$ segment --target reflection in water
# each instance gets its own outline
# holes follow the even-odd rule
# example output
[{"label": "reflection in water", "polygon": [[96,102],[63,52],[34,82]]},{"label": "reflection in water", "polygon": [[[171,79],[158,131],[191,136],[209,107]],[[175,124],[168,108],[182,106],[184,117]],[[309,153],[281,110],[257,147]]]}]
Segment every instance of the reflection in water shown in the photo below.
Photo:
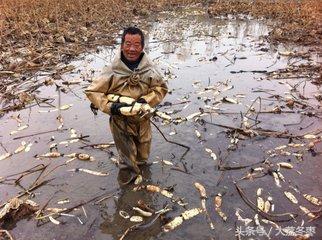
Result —
[{"label": "reflection in water", "polygon": [[[251,36],[256,38],[267,35],[268,29],[264,23],[248,19],[244,19],[231,21],[226,19],[210,19],[205,15],[189,16],[171,18],[161,23],[155,23],[149,35],[154,43],[156,38],[162,49],[163,59],[168,60],[173,60],[173,52],[178,60],[183,62],[191,59],[191,55],[197,52],[201,55],[211,58],[215,53],[215,48],[222,47],[229,45],[234,45],[236,46],[245,42],[246,38]],[[205,48],[204,52],[200,51]],[[206,48],[203,47],[205,44]]]},{"label": "reflection in water", "polygon": [[[118,212],[123,211],[127,212],[131,216],[140,215],[131,208],[138,206],[138,200],[142,201],[149,206],[153,208],[153,201],[151,193],[144,191],[132,191],[134,185],[132,184],[123,186],[119,181],[122,191],[116,201],[115,211],[112,217],[104,221],[100,226],[101,231],[106,234],[111,234],[113,237],[113,239],[119,239],[122,234],[126,231],[126,229],[136,224],[129,221],[129,219],[124,219]],[[126,239],[140,240],[147,239],[151,239],[151,237],[158,235],[161,231],[160,225],[157,221],[154,225],[147,229],[135,231],[128,233]],[[145,166],[141,168],[142,170],[142,174],[144,181],[150,181],[151,177],[151,172],[148,166]],[[149,221],[149,218],[144,218],[144,222]]]}]

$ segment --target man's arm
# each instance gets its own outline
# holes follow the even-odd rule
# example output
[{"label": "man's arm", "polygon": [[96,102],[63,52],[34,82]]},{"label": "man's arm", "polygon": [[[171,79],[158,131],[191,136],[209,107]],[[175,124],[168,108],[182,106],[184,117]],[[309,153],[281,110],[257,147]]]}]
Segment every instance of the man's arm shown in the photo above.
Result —
[{"label": "man's arm", "polygon": [[106,94],[108,92],[111,78],[112,78],[112,75],[103,73],[100,77],[94,79],[94,80],[90,86],[85,90],[85,93],[88,98],[93,105],[101,111],[110,115],[111,113],[112,102],[109,102],[108,98]]},{"label": "man's arm", "polygon": [[151,82],[149,91],[147,95],[141,96],[141,99],[143,99],[152,107],[154,107],[160,103],[168,92],[168,88],[164,81],[163,80],[161,75],[157,73],[157,74],[152,77],[151,78]]}]

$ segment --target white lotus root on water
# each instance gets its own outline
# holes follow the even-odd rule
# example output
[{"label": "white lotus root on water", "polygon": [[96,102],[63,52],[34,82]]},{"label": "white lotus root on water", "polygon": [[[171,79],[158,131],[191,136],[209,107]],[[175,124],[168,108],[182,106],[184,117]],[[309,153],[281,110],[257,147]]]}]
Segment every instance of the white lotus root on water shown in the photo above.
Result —
[{"label": "white lotus root on water", "polygon": [[10,157],[11,156],[13,155],[10,153],[6,153],[0,156],[0,161]]},{"label": "white lotus root on water", "polygon": [[264,211],[264,207],[265,203],[262,197],[258,197],[257,200],[257,205],[258,209],[261,209],[259,210]]},{"label": "white lotus root on water", "polygon": [[187,210],[182,213],[181,216],[176,217],[171,221],[163,226],[163,228],[162,228],[164,232],[168,232],[176,228],[182,224],[184,220],[188,220],[196,216],[203,211],[201,208],[192,208],[194,209]]},{"label": "white lotus root on water", "polygon": [[183,222],[183,218],[181,216],[177,216],[179,217],[176,217],[170,222],[163,226],[163,228],[162,228],[164,232],[169,232],[169,231],[174,229],[181,225]]},{"label": "white lotus root on water", "polygon": [[132,216],[131,218],[130,216],[130,221],[133,222],[142,222],[143,220],[144,219],[140,216]]},{"label": "white lotus root on water", "polygon": [[220,217],[225,221],[226,221],[228,217],[227,216],[224,212],[223,213],[221,209],[222,201],[222,195],[223,194],[219,193],[215,196],[214,200],[215,208],[215,210]]},{"label": "white lotus root on water", "polygon": [[271,208],[271,204],[269,200],[266,200],[264,204],[264,209],[262,210],[266,213],[268,213]]},{"label": "white lotus root on water", "polygon": [[137,212],[143,216],[148,217],[152,216],[152,213],[141,209],[142,208],[137,207],[133,207],[133,210],[137,211]]},{"label": "white lotus root on water", "polygon": [[74,169],[71,169],[67,171],[80,172],[84,172],[92,175],[101,176],[108,176],[109,174],[110,173],[105,173],[91,170],[89,169],[78,168]]},{"label": "white lotus root on water", "polygon": [[143,179],[142,175],[138,175],[135,180],[134,183],[136,185],[140,185],[138,184],[142,183]]},{"label": "white lotus root on water", "polygon": [[281,167],[289,169],[292,169],[293,167],[293,165],[289,163],[285,162],[281,162],[276,164],[280,167]]},{"label": "white lotus root on water", "polygon": [[315,205],[320,206],[322,205],[322,201],[316,197],[313,196],[308,194],[303,194],[303,197],[310,202]]},{"label": "white lotus root on water", "polygon": [[195,185],[195,186],[198,190],[202,198],[207,198],[206,191],[204,187],[205,186],[203,186],[199,183],[197,182],[193,184]]},{"label": "white lotus root on water", "polygon": [[87,161],[87,160],[92,161],[95,159],[89,155],[85,153],[71,153],[73,154],[63,155],[70,158],[76,158],[80,160]]},{"label": "white lotus root on water", "polygon": [[311,218],[315,218],[316,217],[310,210],[303,206],[299,206],[302,211],[309,217]]},{"label": "white lotus root on water", "polygon": [[130,215],[126,212],[122,210],[120,210],[119,213],[119,215],[125,219],[131,218],[130,217]]},{"label": "white lotus root on water", "polygon": [[285,195],[292,203],[297,204],[298,202],[298,201],[294,195],[290,192],[285,191],[284,193]]},{"label": "white lotus root on water", "polygon": [[278,174],[276,172],[272,172],[273,177],[276,185],[277,187],[281,187],[280,182],[280,180]]},{"label": "white lotus root on water", "polygon": [[58,152],[51,152],[44,154],[38,156],[41,158],[57,158],[62,156],[62,154]]}]

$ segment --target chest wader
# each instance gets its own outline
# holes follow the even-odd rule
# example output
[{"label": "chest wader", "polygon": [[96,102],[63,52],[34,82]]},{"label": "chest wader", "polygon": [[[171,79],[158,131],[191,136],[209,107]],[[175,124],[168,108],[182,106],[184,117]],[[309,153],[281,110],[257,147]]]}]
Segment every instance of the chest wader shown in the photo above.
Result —
[{"label": "chest wader", "polygon": [[150,151],[151,145],[151,127],[149,119],[141,119],[138,121],[122,116],[110,116],[110,127],[117,150],[120,158],[120,162],[128,166],[132,169],[138,174],[140,173],[139,165],[145,164],[148,159]]}]

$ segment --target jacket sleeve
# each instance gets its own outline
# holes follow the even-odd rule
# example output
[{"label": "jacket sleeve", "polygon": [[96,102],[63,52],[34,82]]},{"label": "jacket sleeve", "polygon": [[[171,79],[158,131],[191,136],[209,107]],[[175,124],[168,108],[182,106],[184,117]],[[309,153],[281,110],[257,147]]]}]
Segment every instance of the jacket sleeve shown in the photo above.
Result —
[{"label": "jacket sleeve", "polygon": [[160,103],[164,98],[168,91],[168,88],[162,77],[159,73],[155,72],[150,78],[150,84],[149,91],[146,95],[140,96],[152,107],[154,107]]},{"label": "jacket sleeve", "polygon": [[107,98],[107,94],[109,90],[110,86],[110,80],[111,82],[113,76],[112,74],[108,74],[104,71],[100,77],[95,78],[91,85],[85,90],[85,93],[90,102],[94,104],[94,106],[103,112],[108,114],[110,115],[111,114],[111,110],[112,102],[109,102]]}]

